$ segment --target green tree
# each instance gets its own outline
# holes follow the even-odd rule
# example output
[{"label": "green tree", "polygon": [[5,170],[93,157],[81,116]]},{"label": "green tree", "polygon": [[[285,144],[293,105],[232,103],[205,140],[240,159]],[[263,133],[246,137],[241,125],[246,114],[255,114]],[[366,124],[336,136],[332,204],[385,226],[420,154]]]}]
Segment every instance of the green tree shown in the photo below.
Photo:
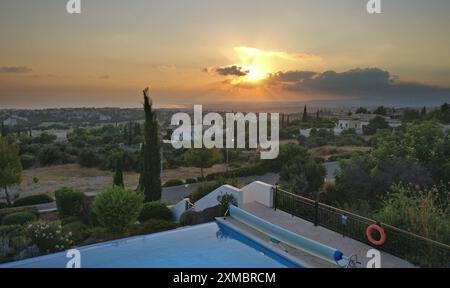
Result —
[{"label": "green tree", "polygon": [[122,170],[122,164],[120,160],[118,160],[116,161],[115,172],[113,178],[113,185],[118,186],[124,188],[124,182]]},{"label": "green tree", "polygon": [[378,130],[387,129],[389,129],[390,128],[388,123],[387,122],[384,117],[378,116],[371,120],[370,120],[368,125],[363,127],[364,133],[366,135],[371,135],[375,134]]},{"label": "green tree", "polygon": [[204,180],[204,169],[209,168],[223,160],[223,156],[218,150],[214,149],[200,148],[202,149],[189,149],[184,155],[185,160],[188,164],[201,169],[201,176]]},{"label": "green tree", "polygon": [[359,107],[356,111],[356,114],[368,114],[368,110],[367,109],[363,107]]},{"label": "green tree", "polygon": [[311,196],[318,191],[323,184],[326,173],[326,171],[323,165],[316,163],[307,150],[303,146],[288,144],[285,148],[281,148],[280,155],[282,158],[280,177],[280,182],[281,186],[295,193],[307,196]]},{"label": "green tree", "polygon": [[4,189],[8,205],[11,205],[11,201],[10,196],[8,192],[8,187],[12,185],[19,184],[21,183],[22,168],[18,149],[15,145],[7,143],[7,141],[2,137],[0,140],[0,186]]},{"label": "green tree", "polygon": [[387,109],[383,106],[379,106],[373,113],[377,115],[379,115],[386,116],[387,114]]},{"label": "green tree", "polygon": [[302,118],[302,122],[307,122],[308,120],[307,107],[305,104],[304,109],[304,110]]},{"label": "green tree", "polygon": [[142,168],[140,176],[138,188],[144,193],[146,202],[151,201],[156,201],[161,199],[161,159],[160,150],[161,152],[160,144],[158,124],[155,113],[152,109],[152,102],[148,95],[148,88],[143,90],[144,98],[144,110],[145,114],[144,137],[144,142],[142,145]]}]

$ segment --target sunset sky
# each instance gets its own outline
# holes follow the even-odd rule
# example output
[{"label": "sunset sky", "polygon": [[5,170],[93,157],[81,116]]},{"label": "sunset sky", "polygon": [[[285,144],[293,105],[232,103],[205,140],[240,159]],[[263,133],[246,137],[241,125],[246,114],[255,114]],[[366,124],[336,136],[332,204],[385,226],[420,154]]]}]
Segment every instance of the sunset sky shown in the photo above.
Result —
[{"label": "sunset sky", "polygon": [[160,107],[176,107],[185,105],[227,102],[274,102],[287,101],[310,102],[319,101],[353,104],[434,105],[450,100],[450,0],[382,0],[383,14],[370,16],[366,11],[366,0],[287,0],[283,1],[239,0],[218,1],[214,0],[82,0],[82,15],[70,15],[65,12],[66,0],[2,0],[0,6],[0,108],[21,108],[105,106],[138,107],[141,102],[140,90],[149,85],[156,105]]}]

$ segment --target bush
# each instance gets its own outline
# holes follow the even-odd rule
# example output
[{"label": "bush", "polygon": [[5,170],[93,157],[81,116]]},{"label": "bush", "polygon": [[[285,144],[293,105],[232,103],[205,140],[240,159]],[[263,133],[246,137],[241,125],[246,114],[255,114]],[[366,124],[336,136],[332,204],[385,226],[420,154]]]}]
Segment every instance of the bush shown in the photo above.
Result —
[{"label": "bush", "polygon": [[29,154],[25,153],[27,154],[22,154],[20,158],[22,166],[24,170],[31,168],[36,162],[36,157],[33,155]]},{"label": "bush", "polygon": [[71,216],[61,219],[61,224],[64,226],[74,222],[83,222],[84,224],[84,219],[82,217],[76,216]]},{"label": "bush", "polygon": [[78,156],[78,162],[81,166],[91,168],[91,167],[95,167],[100,165],[102,161],[97,152],[94,151],[89,149],[83,149]]},{"label": "bush", "polygon": [[0,223],[3,219],[3,218],[10,214],[12,214],[18,212],[28,212],[32,213],[37,216],[38,215],[39,215],[37,208],[33,207],[18,207],[16,208],[9,208],[1,209],[0,212]]},{"label": "bush", "polygon": [[135,224],[130,226],[127,230],[127,234],[131,235],[129,236],[136,235],[142,235],[154,233],[169,230],[174,229],[178,227],[178,225],[172,221],[168,221],[159,219],[151,219],[146,221],[139,224]]},{"label": "bush", "polygon": [[219,195],[217,198],[218,201],[223,210],[227,210],[231,204],[237,206],[237,204],[238,204],[236,199],[233,195],[229,194],[222,194],[224,195]]},{"label": "bush", "polygon": [[79,243],[83,241],[89,237],[90,235],[87,224],[86,226],[82,221],[75,221],[62,226],[64,227],[61,229],[67,234],[71,233],[72,235],[72,239],[75,243]]},{"label": "bush", "polygon": [[209,182],[200,184],[200,186],[193,192],[189,195],[190,200],[195,203],[195,202],[199,200],[208,194],[221,186],[221,185],[219,182],[215,181],[213,182]]},{"label": "bush", "polygon": [[30,238],[32,243],[38,247],[41,253],[50,253],[67,249],[71,246],[72,242],[71,237],[71,232],[66,233],[62,229],[62,227],[59,222],[50,222],[41,220],[33,223],[29,224],[26,229],[27,234]]},{"label": "bush", "polygon": [[200,212],[192,211],[188,211],[182,214],[181,218],[180,219],[180,224],[183,225],[194,225],[201,224],[209,222],[214,221],[216,217],[220,217],[224,215],[225,211],[225,210],[221,205],[217,205],[217,206],[209,208],[206,209]]},{"label": "bush", "polygon": [[12,257],[18,254],[26,248],[30,244],[30,239],[26,235],[25,231],[23,227],[19,225],[12,225],[10,226],[0,226],[0,262],[15,260],[8,257]]},{"label": "bush", "polygon": [[145,221],[151,219],[172,220],[173,217],[172,212],[164,203],[157,201],[153,202],[150,202],[144,203],[142,210],[138,219],[140,221]]},{"label": "bush", "polygon": [[196,178],[189,178],[185,180],[185,183],[188,184],[193,184],[198,182],[198,179]]},{"label": "bush", "polygon": [[166,181],[163,186],[164,187],[170,187],[183,185],[185,183],[182,180],[178,179],[172,179],[167,181]]},{"label": "bush", "polygon": [[3,209],[8,207],[7,203],[3,202],[0,202],[0,209]]},{"label": "bush", "polygon": [[38,217],[34,214],[29,212],[17,212],[5,216],[2,220],[2,225],[22,225],[29,222],[35,221]]},{"label": "bush", "polygon": [[136,221],[142,209],[143,205],[144,196],[140,193],[135,192],[131,190],[127,190],[116,186],[104,190],[104,191],[97,195],[92,205],[92,211],[100,224],[112,232],[121,232],[129,225]]},{"label": "bush", "polygon": [[38,195],[33,195],[17,199],[18,200],[14,201],[13,207],[26,206],[35,205],[39,204],[50,203],[54,201],[54,199],[48,195],[46,194],[36,194]]},{"label": "bush", "polygon": [[84,207],[83,202],[85,194],[81,192],[75,191],[72,188],[64,187],[55,191],[56,202],[59,214],[61,218],[73,216],[82,216],[84,213]]}]

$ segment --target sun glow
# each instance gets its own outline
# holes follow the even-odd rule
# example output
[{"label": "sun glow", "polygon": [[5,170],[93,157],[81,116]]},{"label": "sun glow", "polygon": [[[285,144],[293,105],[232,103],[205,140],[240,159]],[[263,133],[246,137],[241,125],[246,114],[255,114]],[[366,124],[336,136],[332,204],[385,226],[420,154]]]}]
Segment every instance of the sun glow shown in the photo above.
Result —
[{"label": "sun glow", "polygon": [[254,66],[244,66],[244,71],[248,71],[248,74],[244,76],[243,80],[246,82],[257,82],[266,78],[268,74],[267,72],[266,72],[262,69],[260,69]]}]

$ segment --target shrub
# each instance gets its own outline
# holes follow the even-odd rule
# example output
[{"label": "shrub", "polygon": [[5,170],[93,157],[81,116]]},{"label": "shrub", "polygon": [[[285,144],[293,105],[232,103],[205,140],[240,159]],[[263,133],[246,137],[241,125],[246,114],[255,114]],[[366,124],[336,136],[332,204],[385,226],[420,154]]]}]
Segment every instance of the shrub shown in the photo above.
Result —
[{"label": "shrub", "polygon": [[219,195],[217,198],[218,201],[223,210],[227,210],[231,204],[237,206],[237,201],[235,197],[233,195],[229,194],[222,194],[224,195]]},{"label": "shrub", "polygon": [[74,222],[84,222],[82,217],[76,216],[71,216],[61,219],[61,224],[64,226]]},{"label": "shrub", "polygon": [[22,225],[29,222],[35,221],[38,217],[34,214],[29,212],[16,212],[5,216],[2,220],[2,225]]},{"label": "shrub", "polygon": [[143,206],[142,210],[138,219],[140,221],[145,221],[151,219],[172,220],[173,217],[172,212],[164,203],[157,201],[153,202],[148,202],[143,204]]},{"label": "shrub", "polygon": [[90,235],[87,224],[86,226],[82,221],[75,221],[64,225],[62,230],[67,234],[72,233],[72,239],[75,243],[79,243],[83,241],[89,237]]},{"label": "shrub", "polygon": [[24,206],[35,205],[39,204],[50,203],[54,201],[53,198],[46,194],[36,194],[38,195],[33,195],[17,199],[16,201],[15,199],[13,206],[15,207]]},{"label": "shrub", "polygon": [[113,232],[122,232],[124,228],[136,221],[142,209],[144,197],[141,193],[138,193],[131,190],[127,190],[116,186],[104,190],[104,191],[97,195],[92,205],[92,212],[95,214],[98,221],[104,227]]},{"label": "shrub", "polygon": [[24,170],[31,168],[36,162],[36,157],[34,155],[26,153],[27,154],[22,154],[20,158],[22,166]]},{"label": "shrub", "polygon": [[0,262],[3,262],[3,258],[5,261],[12,260],[7,258],[16,255],[27,247],[30,243],[30,239],[26,235],[25,231],[23,227],[19,225],[12,225],[10,226],[0,226]]},{"label": "shrub", "polygon": [[58,222],[40,221],[31,223],[27,226],[26,231],[31,240],[31,243],[37,246],[41,253],[48,253],[65,250],[70,247],[72,243],[71,236],[72,232],[64,232],[60,223]]},{"label": "shrub", "polygon": [[2,221],[5,216],[18,212],[29,212],[35,214],[36,216],[39,215],[38,211],[36,207],[17,207],[13,208],[9,208],[1,209],[0,212],[0,222]]},{"label": "shrub", "polygon": [[131,225],[127,231],[127,234],[132,235],[142,235],[154,233],[169,230],[174,229],[178,227],[178,225],[172,221],[168,221],[159,219],[151,219],[146,221],[139,224],[137,224]]},{"label": "shrub", "polygon": [[0,209],[3,209],[8,207],[7,203],[3,202],[0,202]]},{"label": "shrub", "polygon": [[198,179],[196,178],[189,178],[185,180],[185,183],[188,184],[193,184],[198,182]]},{"label": "shrub", "polygon": [[170,187],[183,185],[185,183],[182,180],[178,179],[171,179],[167,181],[166,181],[163,186],[164,187]]},{"label": "shrub", "polygon": [[85,194],[81,192],[75,191],[72,188],[64,187],[55,191],[56,202],[59,214],[61,218],[73,216],[82,216],[84,211],[83,206],[83,202]]},{"label": "shrub", "polygon": [[195,202],[199,200],[208,194],[221,186],[221,184],[215,181],[213,182],[209,182],[200,184],[198,188],[188,196],[192,202]]},{"label": "shrub", "polygon": [[182,215],[180,219],[180,224],[183,225],[195,225],[209,222],[214,221],[216,217],[220,217],[224,215],[225,211],[223,207],[221,205],[217,205],[217,206],[209,208],[206,209],[200,212],[192,211],[188,211],[182,214]]}]

